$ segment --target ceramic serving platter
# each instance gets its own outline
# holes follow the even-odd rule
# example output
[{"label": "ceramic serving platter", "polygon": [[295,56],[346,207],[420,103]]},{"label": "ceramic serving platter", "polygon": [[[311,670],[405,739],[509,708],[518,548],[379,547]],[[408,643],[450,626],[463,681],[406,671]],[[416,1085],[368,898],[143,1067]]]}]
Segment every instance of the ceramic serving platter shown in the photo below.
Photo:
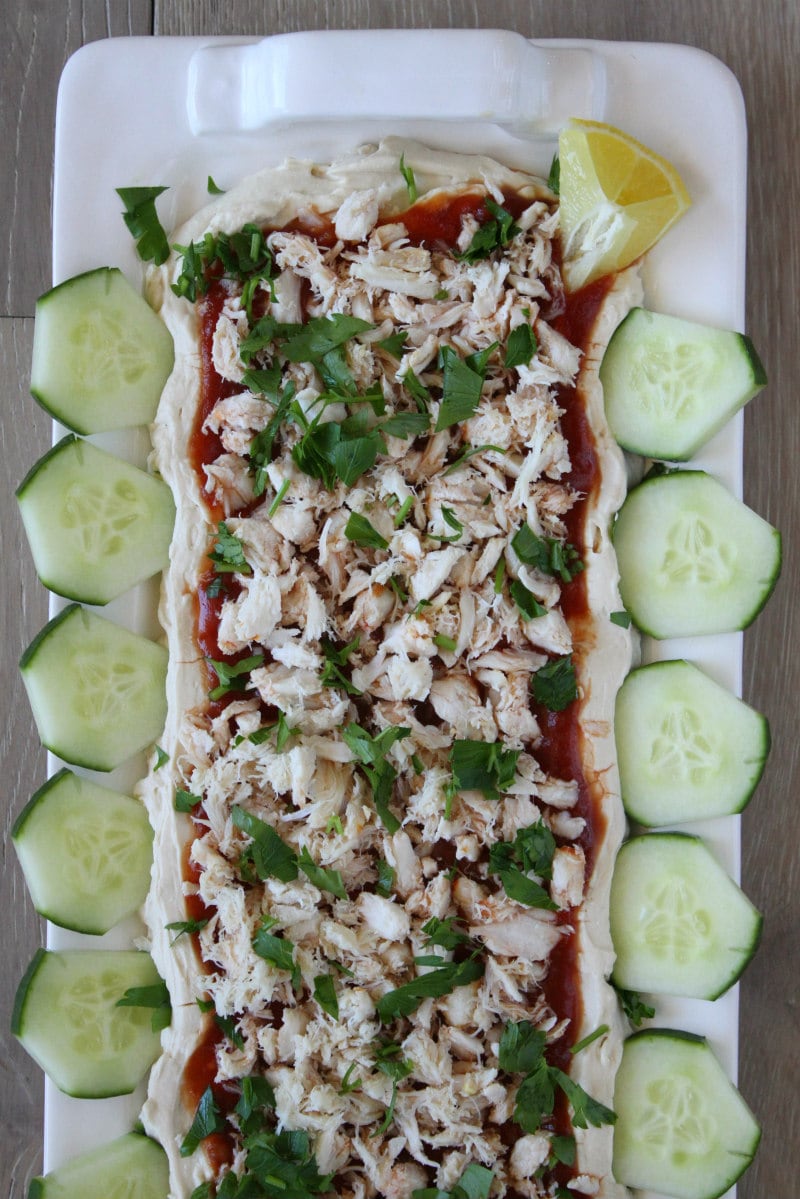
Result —
[{"label": "ceramic serving platter", "polygon": [[[744,328],[746,125],[738,82],[720,62],[695,48],[664,44],[527,40],[513,32],[489,30],[388,30],[297,33],[260,40],[229,38],[117,38],[86,45],[68,63],[61,78],[56,125],[53,249],[53,283],[100,265],[120,266],[134,283],[142,277],[115,187],[162,184],[168,189],[158,202],[162,223],[169,229],[206,202],[209,174],[223,190],[262,167],[293,157],[324,161],[391,133],[410,136],[448,150],[489,153],[510,165],[547,174],[561,126],[572,116],[606,121],[632,134],[676,164],[693,200],[692,208],[648,258],[643,271],[647,307],[723,327]],[[96,1102],[69,1099],[46,1083],[45,1169],[127,1130],[135,1121],[144,1094]],[[738,996],[736,988],[715,1002],[659,999],[658,1024],[706,1034],[732,1079],[737,1075]],[[738,694],[741,687],[742,634],[643,644],[644,660],[686,656]],[[741,496],[743,420],[735,418],[694,460]],[[103,609],[105,615],[137,631],[156,637],[156,584],[150,581]],[[730,817],[695,826],[730,872],[738,878],[740,821]],[[50,926],[49,947],[128,945],[144,931],[133,918],[102,938],[87,938]],[[98,444],[141,464],[149,451],[145,432],[98,436]],[[145,770],[143,756],[98,781],[129,790]]]}]

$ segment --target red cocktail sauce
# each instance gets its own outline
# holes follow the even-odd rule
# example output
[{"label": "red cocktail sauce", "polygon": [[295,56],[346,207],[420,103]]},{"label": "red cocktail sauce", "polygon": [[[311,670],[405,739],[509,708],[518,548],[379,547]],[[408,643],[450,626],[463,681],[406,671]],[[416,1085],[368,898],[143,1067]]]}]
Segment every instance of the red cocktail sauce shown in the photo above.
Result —
[{"label": "red cocktail sauce", "polygon": [[[579,798],[574,811],[587,821],[579,841],[586,854],[588,878],[605,825],[601,804],[602,792],[598,781],[587,777],[577,701],[559,714],[533,705],[543,737],[535,750],[538,762],[549,775],[578,782]],[[208,415],[220,400],[240,390],[240,385],[222,379],[213,368],[212,335],[225,298],[224,284],[215,280],[199,303],[200,320],[201,396],[189,453],[213,520],[222,520],[222,513],[204,490],[204,469],[224,451],[219,436],[202,429]],[[601,483],[595,443],[581,396],[579,386],[558,389],[562,431],[568,443],[572,469],[568,480],[580,496],[565,519],[570,543],[583,546],[586,510]],[[484,196],[468,193],[453,196],[444,194],[420,202],[391,219],[405,224],[411,244],[455,246],[466,215],[482,223],[492,217]],[[582,1012],[578,980],[576,935],[566,934],[551,955],[544,991],[548,1002],[560,1019],[570,1018],[569,1032],[548,1049],[548,1060],[566,1071],[570,1061],[569,1048],[581,1024]],[[549,319],[558,332],[583,351],[587,349],[597,316],[614,280],[603,279],[553,305],[559,314]],[[212,1084],[216,1069],[215,1047],[222,1035],[213,1023],[188,1063],[184,1082],[187,1105],[193,1111],[205,1087]],[[200,651],[205,657],[223,658],[218,644],[219,616],[226,592],[212,598],[206,591],[215,573],[210,569],[204,577],[197,598],[197,640]],[[561,605],[574,637],[576,668],[580,671],[580,650],[591,634],[585,579],[582,573],[562,587]],[[335,243],[335,234],[331,222],[310,213],[297,218],[287,229],[308,233],[327,247]],[[203,1143],[215,1166],[231,1161],[231,1145],[223,1134],[215,1134]],[[560,1095],[552,1123],[552,1129],[563,1134],[571,1132],[566,1102]],[[516,219],[531,201],[514,193],[504,195],[504,206]],[[554,1173],[561,1183],[572,1177],[572,1169],[559,1166]],[[194,909],[203,902],[189,897],[186,908],[194,919]],[[227,699],[211,703],[212,716],[224,709]],[[560,923],[570,925],[571,912],[558,913]],[[219,1095],[220,1106],[231,1100],[228,1093]],[[509,1136],[518,1136],[517,1126],[509,1126]],[[187,858],[185,878],[194,870]],[[237,587],[233,578],[225,586]],[[210,687],[215,677],[210,670]]]}]

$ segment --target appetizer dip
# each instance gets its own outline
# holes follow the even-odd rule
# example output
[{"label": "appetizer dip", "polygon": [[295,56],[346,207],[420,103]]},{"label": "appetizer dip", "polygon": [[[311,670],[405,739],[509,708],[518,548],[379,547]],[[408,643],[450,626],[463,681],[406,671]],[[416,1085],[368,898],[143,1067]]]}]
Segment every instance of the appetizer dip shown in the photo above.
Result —
[{"label": "appetizer dip", "polygon": [[153,957],[171,995],[174,1019],[151,1077],[143,1123],[169,1153],[173,1196],[279,1193],[305,1196],[329,1190],[346,1199],[455,1195],[626,1195],[611,1176],[612,1098],[623,1033],[611,972],[607,891],[623,827],[611,727],[615,694],[631,664],[632,633],[610,618],[621,609],[608,525],[626,495],[623,457],[607,431],[596,370],[611,332],[641,293],[634,268],[567,294],[560,273],[558,198],[546,183],[485,158],[452,155],[392,139],[326,166],[293,161],[255,176],[215,200],[170,239],[180,247],[149,277],[149,297],[175,339],[176,360],[153,426],[154,465],[172,489],[178,513],[160,612],[170,648],[164,761],[140,787],[156,833],[154,880],[146,907]]}]

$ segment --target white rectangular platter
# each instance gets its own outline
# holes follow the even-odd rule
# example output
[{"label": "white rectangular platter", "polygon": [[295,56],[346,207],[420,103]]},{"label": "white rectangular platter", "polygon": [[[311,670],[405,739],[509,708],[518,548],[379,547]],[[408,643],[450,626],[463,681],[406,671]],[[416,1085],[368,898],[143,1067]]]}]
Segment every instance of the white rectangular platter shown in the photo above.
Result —
[{"label": "white rectangular platter", "polygon": [[[490,30],[392,30],[287,34],[267,39],[121,38],[86,45],[68,62],[61,79],[57,112],[54,201],[54,283],[100,265],[117,265],[136,283],[142,276],[115,187],[164,184],[169,189],[158,201],[162,222],[168,229],[206,202],[208,175],[223,189],[262,167],[293,157],[322,161],[388,134],[403,134],[449,150],[488,153],[513,166],[547,174],[561,125],[571,116],[607,121],[640,139],[675,163],[694,201],[689,212],[647,259],[643,274],[647,307],[723,327],[744,328],[746,133],[743,103],[737,82],[722,63],[691,47],[638,43],[529,41],[514,33]],[[132,1127],[144,1094],[104,1101],[70,1100],[47,1083],[45,1107],[45,1169]],[[732,1078],[737,1077],[738,997],[736,988],[715,1002],[659,999],[657,1024],[705,1034]],[[644,659],[686,656],[738,694],[741,688],[741,634],[643,644]],[[742,417],[725,428],[694,461],[742,495]],[[156,584],[142,585],[104,609],[106,616],[155,637]],[[739,876],[739,820],[731,817],[695,826],[733,876]],[[96,438],[105,447],[141,463],[147,455],[147,436],[139,431]],[[98,781],[127,790],[145,770],[142,757]],[[127,944],[143,930],[132,920],[92,943],[112,947]],[[50,926],[47,943],[54,949],[90,940]]]}]

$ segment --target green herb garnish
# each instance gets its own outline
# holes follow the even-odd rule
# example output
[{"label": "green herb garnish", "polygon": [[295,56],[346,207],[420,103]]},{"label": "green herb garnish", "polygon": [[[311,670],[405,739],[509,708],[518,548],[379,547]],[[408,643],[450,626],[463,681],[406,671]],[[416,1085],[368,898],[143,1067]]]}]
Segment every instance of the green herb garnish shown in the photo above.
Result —
[{"label": "green herb garnish", "polygon": [[506,345],[504,365],[507,369],[528,364],[536,353],[538,348],[538,343],[532,327],[523,321],[510,332]]},{"label": "green herb garnish", "polygon": [[511,545],[521,562],[531,566],[548,575],[560,578],[562,582],[569,582],[585,568],[578,551],[572,544],[547,537],[540,537],[532,531],[528,525],[524,523],[511,540]]},{"label": "green herb garnish", "polygon": [[485,968],[482,960],[475,953],[460,962],[446,962],[443,958],[441,965],[399,986],[380,998],[376,1006],[378,1015],[384,1023],[412,1014],[426,997],[440,997],[449,993],[457,987],[475,981],[483,976]]},{"label": "green herb garnish", "polygon": [[249,674],[255,668],[263,665],[264,656],[261,652],[232,663],[206,658],[206,660],[216,673],[219,684],[209,692],[209,699],[218,700],[230,692],[246,690],[246,682],[242,681],[244,676]]},{"label": "green herb garnish", "polygon": [[550,879],[552,875],[552,864],[556,846],[552,833],[540,818],[537,823],[518,831],[513,842],[497,842],[490,847],[489,858],[489,871],[499,876],[508,897],[530,907],[554,911],[558,908],[543,886],[527,875],[534,874],[543,879]]},{"label": "green herb garnish", "polygon": [[320,643],[325,661],[320,678],[323,685],[331,687],[342,687],[347,694],[359,696],[363,693],[353,685],[350,679],[344,672],[343,668],[348,665],[350,656],[359,648],[360,636],[356,637],[353,641],[338,649],[328,637],[323,636]]},{"label": "green herb garnish", "polygon": [[485,201],[485,205],[492,217],[482,224],[474,234],[470,244],[464,252],[455,255],[456,259],[472,263],[488,258],[494,251],[507,244],[522,231],[509,212],[489,197]]},{"label": "green herb garnish", "polygon": [[215,573],[237,572],[248,575],[252,573],[251,568],[245,557],[243,542],[235,534],[231,533],[225,521],[219,521],[217,528],[217,534],[213,549],[206,555],[214,565]]},{"label": "green herb garnish", "polygon": [[174,801],[174,809],[179,812],[190,813],[202,802],[202,797],[193,794],[184,790],[176,790]]},{"label": "green herb garnish", "polygon": [[339,1008],[333,978],[330,974],[324,974],[314,977],[314,998],[323,1010],[338,1021],[339,1015]]},{"label": "green herb garnish", "polygon": [[406,184],[408,196],[409,205],[413,205],[418,199],[418,190],[413,170],[411,167],[406,166],[404,158],[404,154],[401,154],[399,166],[400,172]]},{"label": "green herb garnish", "polygon": [[500,742],[486,742],[470,740],[455,740],[451,749],[450,760],[454,782],[458,791],[479,790],[488,798],[497,799],[512,786],[516,773],[516,765],[520,751],[505,748]]},{"label": "green herb garnish", "polygon": [[172,946],[184,935],[192,935],[200,932],[209,922],[209,918],[196,919],[170,922],[165,925],[166,930],[175,931],[176,935],[172,941]]},{"label": "green herb garnish", "polygon": [[169,256],[169,242],[156,212],[155,199],[168,189],[167,187],[133,187],[116,189],[117,193],[125,206],[123,219],[129,231],[136,240],[137,251],[142,261],[151,261],[156,265],[161,265]]},{"label": "green herb garnish", "polygon": [[378,532],[367,518],[357,512],[351,512],[344,530],[347,539],[363,547],[379,549],[387,549],[389,545],[388,541]]},{"label": "green herb garnish", "polygon": [[116,1006],[121,1007],[132,1006],[152,1009],[151,1026],[153,1031],[157,1032],[169,1026],[171,1019],[171,1006],[169,994],[165,983],[161,981],[153,985],[128,988],[120,999],[116,1001]]},{"label": "green herb garnish", "polygon": [[526,620],[531,620],[547,614],[547,608],[539,602],[533,594],[520,579],[514,579],[509,586],[509,592],[517,607]]},{"label": "green herb garnish", "polygon": [[227,1123],[218,1108],[213,1093],[212,1087],[209,1085],[201,1096],[192,1124],[181,1145],[180,1150],[181,1157],[187,1157],[194,1153],[202,1141],[212,1134],[224,1131]]},{"label": "green herb garnish", "polygon": [[485,373],[476,369],[458,355],[452,347],[444,345],[439,353],[443,371],[442,395],[435,433],[470,418],[475,414],[480,400]]},{"label": "green herb garnish", "polygon": [[532,689],[535,700],[551,711],[562,711],[578,697],[576,676],[571,654],[553,659],[532,675]]},{"label": "green herb garnish", "polygon": [[389,806],[397,773],[394,767],[386,758],[387,752],[394,743],[409,736],[412,730],[404,727],[389,727],[374,737],[357,724],[351,723],[344,728],[342,734],[344,740],[358,761],[361,770],[372,788],[374,804],[379,817],[385,828],[392,834],[400,829],[400,822],[391,811]]},{"label": "green herb garnish", "polygon": [[655,1008],[643,1002],[641,995],[637,992],[615,987],[620,1005],[625,1015],[634,1026],[639,1027],[645,1019],[652,1019],[655,1015]]}]

